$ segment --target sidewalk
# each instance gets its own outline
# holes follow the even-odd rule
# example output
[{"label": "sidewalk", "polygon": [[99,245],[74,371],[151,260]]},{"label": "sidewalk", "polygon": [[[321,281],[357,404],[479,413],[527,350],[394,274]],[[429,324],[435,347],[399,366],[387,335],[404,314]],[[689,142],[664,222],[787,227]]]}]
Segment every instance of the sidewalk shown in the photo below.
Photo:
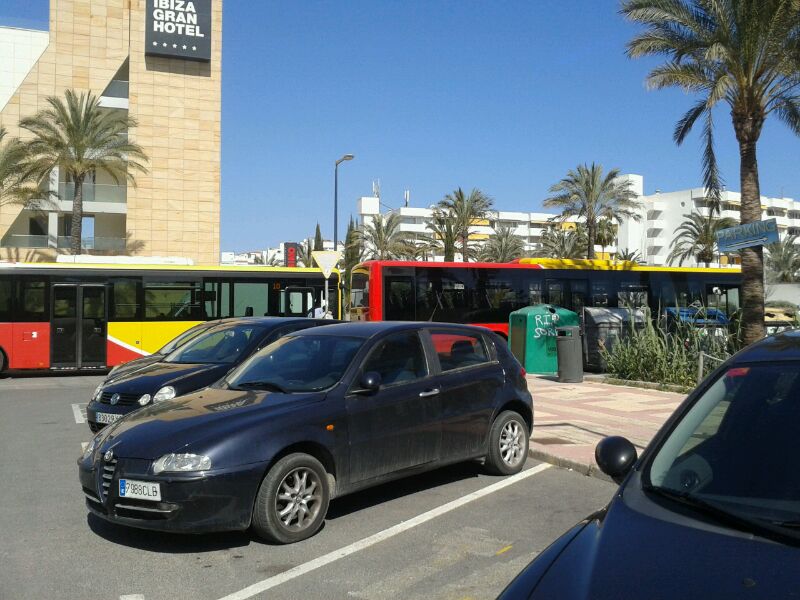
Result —
[{"label": "sidewalk", "polygon": [[579,384],[559,383],[549,376],[528,375],[528,385],[534,399],[534,424],[530,450],[532,457],[590,475],[600,474],[594,460],[594,450],[597,442],[609,435],[620,435],[629,439],[641,453],[660,427],[685,397],[681,394],[587,381]]}]

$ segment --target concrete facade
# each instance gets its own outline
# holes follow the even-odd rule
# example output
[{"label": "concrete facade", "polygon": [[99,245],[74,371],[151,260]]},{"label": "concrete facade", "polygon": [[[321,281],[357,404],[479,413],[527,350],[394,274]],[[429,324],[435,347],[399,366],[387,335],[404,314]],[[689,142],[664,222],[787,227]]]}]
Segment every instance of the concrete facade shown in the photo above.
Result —
[{"label": "concrete facade", "polygon": [[[181,256],[202,264],[215,264],[219,262],[222,0],[212,0],[211,61],[203,62],[145,55],[146,0],[51,0],[49,33],[35,32],[15,36],[5,28],[0,35],[0,65],[8,64],[8,52],[14,57],[24,41],[28,48],[28,70],[21,79],[17,67],[25,66],[12,57],[13,71],[0,69],[0,125],[24,139],[26,133],[18,128],[19,121],[45,107],[47,96],[62,96],[67,88],[99,95],[103,108],[126,111],[137,121],[128,138],[142,147],[149,158],[147,174],[136,174],[136,186],[116,185],[99,174],[86,191],[84,214],[92,220],[93,238],[84,238],[84,250],[104,253]],[[13,206],[0,207],[0,257],[21,260],[51,259],[67,245],[65,228],[71,208],[70,183],[56,173],[51,176],[51,190],[59,192],[58,206],[43,217]],[[36,41],[44,35],[49,39],[45,49],[35,58]],[[3,89],[14,88],[3,106]]]}]

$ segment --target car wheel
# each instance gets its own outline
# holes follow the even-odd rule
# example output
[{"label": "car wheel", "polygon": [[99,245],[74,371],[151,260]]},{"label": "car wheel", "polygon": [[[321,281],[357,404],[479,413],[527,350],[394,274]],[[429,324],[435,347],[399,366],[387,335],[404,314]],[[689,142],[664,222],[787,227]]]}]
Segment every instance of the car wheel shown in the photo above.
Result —
[{"label": "car wheel", "polygon": [[490,473],[498,475],[509,475],[517,473],[522,469],[528,454],[529,436],[528,428],[522,416],[512,411],[504,411],[495,420],[491,428],[489,438],[489,448],[484,465]]},{"label": "car wheel", "polygon": [[318,531],[324,520],[329,504],[329,488],[327,474],[322,464],[312,456],[300,453],[295,453],[282,458],[271,468],[262,481],[255,503],[252,522],[255,533],[267,541],[285,544],[297,542],[310,537]]}]

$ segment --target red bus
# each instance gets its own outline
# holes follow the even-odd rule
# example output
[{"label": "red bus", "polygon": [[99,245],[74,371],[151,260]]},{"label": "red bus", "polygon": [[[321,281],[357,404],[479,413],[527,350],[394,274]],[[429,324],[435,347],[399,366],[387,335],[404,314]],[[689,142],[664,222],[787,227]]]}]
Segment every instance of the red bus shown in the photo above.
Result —
[{"label": "red bus", "polygon": [[449,263],[394,261],[369,261],[357,265],[351,273],[350,320],[414,320],[465,323],[482,326],[507,337],[509,313],[525,306],[542,303],[557,305],[580,313],[583,307],[649,306],[655,316],[666,307],[708,306],[718,308],[729,316],[739,309],[740,270],[736,268],[691,268],[647,266],[623,261],[530,258],[511,263]]},{"label": "red bus", "polygon": [[[255,316],[307,316],[323,304],[326,288],[321,269],[254,266],[197,266],[64,263],[0,263],[0,371],[32,369],[72,370],[105,369],[154,352],[178,335],[201,322],[228,317]],[[335,269],[330,278],[330,311],[334,318],[340,318],[339,275]]]}]

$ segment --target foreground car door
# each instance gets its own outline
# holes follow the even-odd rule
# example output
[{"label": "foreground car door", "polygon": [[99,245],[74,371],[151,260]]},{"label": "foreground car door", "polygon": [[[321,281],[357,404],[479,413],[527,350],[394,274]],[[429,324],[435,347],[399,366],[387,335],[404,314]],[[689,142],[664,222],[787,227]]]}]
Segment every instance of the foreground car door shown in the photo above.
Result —
[{"label": "foreground car door", "polygon": [[450,329],[431,329],[429,334],[432,347],[438,357],[441,373],[437,379],[437,386],[440,390],[442,418],[442,459],[468,458],[485,453],[484,445],[493,414],[505,382],[504,372],[486,338],[480,333]]},{"label": "foreground car door", "polygon": [[[356,483],[439,459],[441,437],[439,395],[430,372],[419,334],[415,332],[403,332],[390,335],[378,343],[365,359],[346,398],[346,404],[349,418],[350,458],[350,481]],[[360,376],[367,372],[377,372],[383,382],[379,390],[371,394],[359,393]]]}]

